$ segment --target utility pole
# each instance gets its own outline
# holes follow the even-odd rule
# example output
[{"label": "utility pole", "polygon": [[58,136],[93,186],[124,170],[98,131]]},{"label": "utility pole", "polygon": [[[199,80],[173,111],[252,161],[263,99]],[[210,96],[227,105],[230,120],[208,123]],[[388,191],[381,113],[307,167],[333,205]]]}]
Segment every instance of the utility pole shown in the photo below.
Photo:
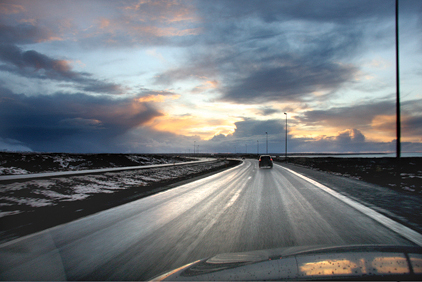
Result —
[{"label": "utility pole", "polygon": [[259,155],[259,140],[257,140],[257,155]]},{"label": "utility pole", "polygon": [[266,135],[266,154],[268,154],[268,133],[266,132],[265,131]]},{"label": "utility pole", "polygon": [[287,119],[287,113],[283,113],[286,115],[286,119],[285,134],[285,158],[287,161],[287,142],[288,134]]},{"label": "utility pole", "polygon": [[396,0],[395,13],[395,25],[396,47],[396,131],[397,135],[396,146],[396,158],[399,160],[401,156],[401,135],[400,114],[400,88],[399,67],[399,28],[398,24],[399,10],[399,2],[400,1]]}]

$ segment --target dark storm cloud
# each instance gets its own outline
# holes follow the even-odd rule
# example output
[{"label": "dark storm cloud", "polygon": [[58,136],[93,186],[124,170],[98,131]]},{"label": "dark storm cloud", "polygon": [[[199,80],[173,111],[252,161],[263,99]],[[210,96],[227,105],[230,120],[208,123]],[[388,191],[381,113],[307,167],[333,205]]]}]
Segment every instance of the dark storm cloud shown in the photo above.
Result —
[{"label": "dark storm cloud", "polygon": [[253,119],[246,119],[243,121],[235,123],[236,129],[234,133],[233,132],[233,137],[238,138],[244,138],[244,137],[248,138],[256,136],[265,136],[265,131],[269,134],[279,134],[280,132],[284,132],[283,125],[280,120],[269,120],[261,121]]},{"label": "dark storm cloud", "polygon": [[93,79],[84,79],[77,81],[81,84],[78,88],[84,91],[99,93],[108,94],[121,94],[124,90],[122,86],[120,85],[104,81]]},{"label": "dark storm cloud", "polygon": [[338,134],[339,135],[335,137],[335,141],[336,139],[340,145],[343,145],[348,144],[352,142],[363,142],[365,141],[365,137],[360,131],[356,129],[351,129],[353,130],[347,130]]},{"label": "dark storm cloud", "polygon": [[401,103],[402,115],[401,123],[402,129],[403,134],[410,136],[419,137],[422,141],[422,99],[417,100],[413,100],[407,101]]},{"label": "dark storm cloud", "polygon": [[60,94],[44,96],[43,95],[30,97],[20,94],[15,94],[3,87],[0,91],[0,137],[16,140],[35,151],[97,152],[113,150],[115,138],[147,122],[153,118],[162,115],[157,110],[147,103],[141,103],[133,99],[114,99],[104,96],[91,96],[83,94]]},{"label": "dark storm cloud", "polygon": [[264,107],[260,109],[259,109],[257,113],[262,116],[265,116],[272,115],[272,114],[281,112],[280,110],[274,109],[270,107]]},{"label": "dark storm cloud", "polygon": [[[23,51],[18,47],[14,45],[6,44],[0,44],[0,60],[12,66],[16,67],[15,72],[19,71],[23,75],[27,72],[31,74],[40,70],[44,70],[44,76],[48,78],[57,80],[76,79],[80,76],[79,74],[71,71],[70,67],[66,61],[62,60],[56,60],[49,57],[33,50]],[[37,73],[38,77],[43,76],[43,74]],[[28,68],[32,71],[28,72],[25,68]],[[13,71],[13,68],[9,68],[9,70]]]},{"label": "dark storm cloud", "polygon": [[76,88],[85,91],[108,94],[120,94],[122,91],[122,87],[116,84],[91,78],[91,74],[87,73],[72,71],[70,64],[65,60],[57,60],[33,50],[25,51],[15,45],[5,44],[0,44],[0,60],[6,64],[0,65],[0,70],[11,72],[24,77],[42,79],[47,79],[75,83]]},{"label": "dark storm cloud", "polygon": [[247,151],[250,153],[256,153],[259,146],[259,152],[265,153],[266,149],[266,140],[268,137],[269,148],[269,152],[284,152],[284,143],[285,137],[284,124],[282,121],[274,119],[272,120],[258,120],[249,118],[235,123],[236,127],[234,133],[226,136],[222,134],[216,135],[211,139],[201,143],[203,149],[215,152],[244,153]]},{"label": "dark storm cloud", "polygon": [[[318,99],[326,99],[346,83],[354,80],[359,70],[357,66],[338,62],[354,58],[364,48],[365,36],[369,24],[382,25],[379,21],[394,15],[394,5],[380,1],[376,3],[342,1],[333,3],[332,1],[304,2],[302,7],[295,1],[267,1],[262,5],[255,1],[246,1],[241,3],[224,1],[214,4],[209,2],[198,5],[198,12],[204,19],[203,33],[195,37],[198,43],[210,47],[205,50],[200,48],[190,53],[183,66],[157,75],[155,84],[169,85],[177,81],[195,79],[202,77],[212,78],[219,77],[222,81],[220,100],[243,104],[277,101],[302,101],[311,97],[311,93],[317,91],[328,93],[325,97],[320,95]],[[304,28],[303,24],[308,25],[310,30]],[[393,38],[391,34],[387,36]]]},{"label": "dark storm cloud", "polygon": [[347,0],[325,1],[316,1],[298,0],[294,1],[286,0],[279,0],[265,1],[265,6],[253,0],[242,1],[241,5],[235,1],[216,0],[211,2],[205,0],[199,6],[203,8],[199,10],[202,17],[226,20],[233,18],[239,19],[253,17],[257,17],[268,23],[298,19],[319,22],[349,23],[361,19],[365,20],[370,17],[388,17],[395,14],[391,11],[394,7],[394,0],[389,1],[381,0],[373,0],[369,1],[363,0],[357,0],[351,1]]},{"label": "dark storm cloud", "polygon": [[403,120],[401,126],[402,124],[402,129],[403,133],[408,134],[412,136],[420,136],[422,142],[422,116],[416,116],[412,117],[409,117]]},{"label": "dark storm cloud", "polygon": [[45,29],[29,24],[19,24],[15,26],[0,24],[0,43],[15,44],[27,44],[34,43],[47,40],[52,36],[51,32]]},{"label": "dark storm cloud", "polygon": [[372,120],[378,115],[391,115],[395,114],[395,105],[394,101],[382,101],[378,102],[365,104],[353,105],[345,107],[336,107],[325,110],[314,110],[305,112],[303,116],[296,118],[302,123],[308,125],[324,124],[330,126],[346,128],[361,128],[370,126]]},{"label": "dark storm cloud", "polygon": [[333,91],[337,89],[344,83],[350,80],[357,71],[355,67],[342,65],[326,62],[315,63],[313,62],[301,62],[303,63],[289,61],[287,66],[271,68],[267,68],[250,73],[247,77],[236,82],[232,86],[227,89],[220,100],[242,103],[256,103],[272,101],[302,101],[308,97],[312,97],[312,92],[321,91]]}]

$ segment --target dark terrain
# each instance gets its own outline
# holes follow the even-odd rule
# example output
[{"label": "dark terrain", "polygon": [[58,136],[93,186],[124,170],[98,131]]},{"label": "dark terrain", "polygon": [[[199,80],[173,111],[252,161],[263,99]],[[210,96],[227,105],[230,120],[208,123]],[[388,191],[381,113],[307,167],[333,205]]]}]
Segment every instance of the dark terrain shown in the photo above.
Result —
[{"label": "dark terrain", "polygon": [[[401,158],[399,164],[395,158],[352,158],[318,157],[314,158],[302,157],[290,157],[287,162],[289,163],[334,174],[356,179],[375,184],[391,189],[400,190],[420,195],[422,192],[422,158],[418,157],[408,158]],[[284,163],[283,159],[280,163]]]},{"label": "dark terrain", "polygon": [[160,155],[124,154],[78,154],[56,153],[35,153],[31,152],[25,153],[0,152],[0,175],[6,175],[13,174],[14,169],[18,169],[26,171],[26,173],[39,173],[48,172],[71,171],[117,167],[148,165],[183,162],[192,160],[192,158],[188,158],[175,155],[166,154]]}]

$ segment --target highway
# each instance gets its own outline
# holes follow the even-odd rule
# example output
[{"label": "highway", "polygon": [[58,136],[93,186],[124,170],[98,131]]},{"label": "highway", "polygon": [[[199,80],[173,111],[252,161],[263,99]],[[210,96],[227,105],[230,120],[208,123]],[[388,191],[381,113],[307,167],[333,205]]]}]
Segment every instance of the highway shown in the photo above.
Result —
[{"label": "highway", "polygon": [[0,280],[144,280],[193,261],[220,253],[247,251],[294,246],[319,245],[380,244],[409,245],[413,243],[350,205],[323,190],[318,186],[276,164],[273,169],[259,169],[257,160],[245,160],[243,164],[220,173],[105,211],[29,236],[0,245]]}]

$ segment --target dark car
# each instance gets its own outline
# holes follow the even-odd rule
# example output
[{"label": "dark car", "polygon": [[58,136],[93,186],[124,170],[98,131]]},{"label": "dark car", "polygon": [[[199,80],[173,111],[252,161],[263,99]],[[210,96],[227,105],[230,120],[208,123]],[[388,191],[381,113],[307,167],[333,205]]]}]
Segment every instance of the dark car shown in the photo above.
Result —
[{"label": "dark car", "polygon": [[270,155],[261,155],[259,159],[259,168],[263,167],[267,167],[272,168],[273,166],[273,161]]}]

